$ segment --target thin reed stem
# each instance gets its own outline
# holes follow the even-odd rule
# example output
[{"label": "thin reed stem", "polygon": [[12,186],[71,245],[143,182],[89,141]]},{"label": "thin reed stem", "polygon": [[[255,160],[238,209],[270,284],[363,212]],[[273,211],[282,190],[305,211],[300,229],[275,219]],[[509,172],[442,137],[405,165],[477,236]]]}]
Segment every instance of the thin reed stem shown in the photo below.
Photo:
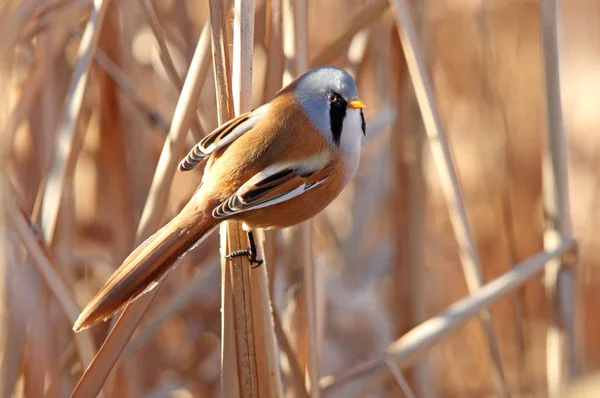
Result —
[{"label": "thin reed stem", "polygon": [[[446,199],[452,225],[459,247],[459,252],[466,282],[470,293],[474,292],[484,284],[483,271],[468,219],[461,189],[435,99],[433,89],[424,62],[410,9],[406,0],[394,0],[392,9],[394,13],[403,51],[407,61],[408,70],[412,80],[428,137],[434,162],[437,169]],[[496,390],[501,397],[508,397],[509,395],[500,357],[499,347],[492,320],[491,311],[485,309],[480,315],[482,329],[487,338]]]},{"label": "thin reed stem", "polygon": [[[148,236],[159,227],[172,181],[182,150],[191,117],[209,69],[209,48],[210,44],[209,23],[207,22],[201,34],[175,111],[171,128],[164,145],[156,170],[136,235],[136,245],[140,243]],[[94,396],[99,390],[111,371],[137,325],[164,283],[142,296],[125,308],[91,364],[86,370],[72,394],[72,398]]]},{"label": "thin reed stem", "polygon": [[440,314],[431,318],[415,327],[398,339],[388,347],[383,355],[366,361],[338,374],[322,377],[320,381],[320,385],[323,393],[327,393],[344,384],[359,378],[375,377],[385,370],[385,360],[391,360],[401,370],[411,365],[424,354],[427,349],[481,311],[519,288],[532,277],[541,273],[548,262],[554,258],[563,256],[572,257],[568,253],[576,249],[575,241],[562,242],[555,250],[542,252],[527,259],[475,292],[469,296],[457,301]]},{"label": "thin reed stem", "polygon": [[330,63],[345,52],[351,41],[357,33],[368,26],[382,16],[389,6],[389,0],[373,0],[365,5],[363,9],[357,12],[355,17],[344,32],[321,51],[310,59],[309,66],[311,68]]},{"label": "thin reed stem", "polygon": [[95,0],[90,20],[86,26],[78,51],[78,60],[70,83],[57,133],[56,151],[49,168],[48,177],[42,202],[42,213],[41,226],[45,241],[50,245],[53,241],[59,208],[66,179],[69,174],[68,165],[75,165],[73,159],[76,155],[72,149],[77,126],[81,112],[82,102],[89,76],[89,70],[97,45],[102,25],[110,0]]},{"label": "thin reed stem", "polygon": [[[545,225],[544,238],[544,248],[548,251],[556,249],[565,240],[572,239],[572,233],[568,179],[568,151],[562,110],[559,36],[560,10],[557,0],[540,2],[545,85],[546,93],[547,137],[543,160],[543,194]],[[544,281],[550,314],[550,323],[546,338],[546,361],[548,394],[552,398],[561,396],[566,385],[579,375],[579,363],[575,338],[575,323],[573,295],[574,283],[574,267],[577,262],[577,257],[567,258],[554,258],[547,266]]]},{"label": "thin reed stem", "polygon": [[[167,46],[166,41],[161,28],[160,23],[152,5],[150,0],[141,0],[141,4],[148,18],[149,24],[154,34],[159,46],[159,53],[161,61],[169,78],[181,94],[183,87],[183,80],[179,75],[176,69]],[[192,134],[196,142],[200,141],[204,135],[204,127],[203,129],[199,116],[195,115],[191,122],[192,129],[191,127]]]}]

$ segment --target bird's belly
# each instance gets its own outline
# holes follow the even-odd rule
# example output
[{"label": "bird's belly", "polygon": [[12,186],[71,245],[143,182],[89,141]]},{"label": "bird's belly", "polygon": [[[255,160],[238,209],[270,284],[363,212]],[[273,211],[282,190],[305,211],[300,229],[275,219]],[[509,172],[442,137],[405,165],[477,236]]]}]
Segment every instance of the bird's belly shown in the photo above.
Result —
[{"label": "bird's belly", "polygon": [[335,181],[326,181],[322,184],[306,192],[301,195],[278,204],[238,214],[232,218],[245,223],[248,227],[255,228],[276,229],[289,227],[298,224],[315,216],[331,203],[339,194],[343,188],[342,181],[338,180],[339,184]]}]

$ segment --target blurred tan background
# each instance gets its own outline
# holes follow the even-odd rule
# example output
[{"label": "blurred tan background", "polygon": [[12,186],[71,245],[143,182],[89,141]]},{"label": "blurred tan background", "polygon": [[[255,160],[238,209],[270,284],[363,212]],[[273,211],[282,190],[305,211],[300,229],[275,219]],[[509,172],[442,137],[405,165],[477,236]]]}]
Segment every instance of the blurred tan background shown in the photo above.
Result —
[{"label": "blurred tan background", "polygon": [[[447,209],[427,144],[392,15],[388,6],[331,63],[348,68],[357,79],[366,110],[368,132],[359,173],[352,185],[314,221],[314,247],[319,285],[317,300],[322,322],[320,375],[333,374],[380,353],[399,336],[468,294]],[[414,0],[414,13],[446,130],[487,282],[542,249],[541,152],[546,124],[539,13],[537,0]],[[135,233],[165,136],[179,93],[161,63],[157,44],[140,1],[112,1],[103,24],[99,46],[127,80],[114,83],[97,60],[92,65],[75,144],[76,161],[66,182],[51,253],[52,266],[81,309],[132,249]],[[32,214],[38,189],[56,152],[54,136],[77,53],[81,31],[90,15],[91,1],[0,1],[4,55],[1,108],[3,170],[25,212]],[[172,272],[106,384],[115,397],[218,397],[220,369],[220,276],[218,268],[218,235],[213,235]],[[577,349],[584,373],[600,370],[600,279],[596,222],[600,221],[598,176],[600,141],[600,2],[595,0],[562,1],[561,59],[564,114],[568,138],[571,209],[575,237],[580,241],[581,259],[576,286]],[[10,227],[5,232],[0,314],[0,397],[68,397],[83,370],[76,354],[70,322]],[[541,276],[491,307],[509,390],[514,397],[546,397],[545,336],[549,315]],[[474,318],[431,349],[418,368],[405,373],[418,396],[445,397],[496,397],[486,340]],[[297,348],[307,332],[295,317],[301,271],[289,231],[267,233],[267,255],[274,304],[282,315],[290,339]],[[179,75],[184,76],[208,13],[207,1],[152,1]],[[308,0],[308,59],[313,59],[352,25],[369,0]],[[275,51],[265,7],[280,4],[280,0],[256,0],[253,100],[255,107],[273,97],[285,64]],[[329,396],[402,397],[388,376],[369,385],[357,380],[333,392]],[[164,223],[182,207],[200,182],[201,169],[190,173],[176,173]],[[208,132],[217,126],[212,63],[198,106],[200,125]],[[110,325],[107,321],[91,330],[95,347],[102,343]],[[308,359],[298,351],[299,363]]]}]

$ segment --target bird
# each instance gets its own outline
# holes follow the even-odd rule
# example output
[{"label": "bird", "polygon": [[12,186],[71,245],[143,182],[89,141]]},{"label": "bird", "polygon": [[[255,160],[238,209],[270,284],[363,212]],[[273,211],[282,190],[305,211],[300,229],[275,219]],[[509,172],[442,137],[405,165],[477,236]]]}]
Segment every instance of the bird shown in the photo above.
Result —
[{"label": "bird", "polygon": [[279,229],[296,225],[317,215],[335,199],[356,174],[359,166],[362,143],[366,135],[366,125],[363,110],[366,106],[359,98],[357,85],[353,77],[343,69],[335,66],[325,65],[304,72],[278,91],[270,101],[222,124],[196,144],[179,164],[179,171],[186,172],[205,162],[203,177],[197,189],[178,214],[135,248],[81,312],[73,327],[74,332],[81,331],[109,318],[129,303],[156,286],[187,252],[196,247],[224,220],[240,220],[248,238],[248,248],[228,254],[227,257],[248,256],[254,266],[260,266],[263,260],[257,258],[253,229]]}]

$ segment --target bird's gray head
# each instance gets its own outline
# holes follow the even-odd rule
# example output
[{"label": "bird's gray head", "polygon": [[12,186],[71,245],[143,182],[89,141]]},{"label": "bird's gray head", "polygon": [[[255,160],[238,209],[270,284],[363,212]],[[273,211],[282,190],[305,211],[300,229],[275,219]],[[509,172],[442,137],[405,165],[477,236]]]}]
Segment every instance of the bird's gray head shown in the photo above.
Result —
[{"label": "bird's gray head", "polygon": [[295,96],[312,123],[325,137],[331,144],[339,146],[342,144],[342,138],[344,134],[357,137],[343,137],[349,140],[360,140],[361,136],[360,131],[364,137],[366,126],[362,109],[364,105],[359,99],[357,86],[353,78],[344,70],[334,66],[322,66],[308,71],[298,77],[294,82],[294,90]]}]

